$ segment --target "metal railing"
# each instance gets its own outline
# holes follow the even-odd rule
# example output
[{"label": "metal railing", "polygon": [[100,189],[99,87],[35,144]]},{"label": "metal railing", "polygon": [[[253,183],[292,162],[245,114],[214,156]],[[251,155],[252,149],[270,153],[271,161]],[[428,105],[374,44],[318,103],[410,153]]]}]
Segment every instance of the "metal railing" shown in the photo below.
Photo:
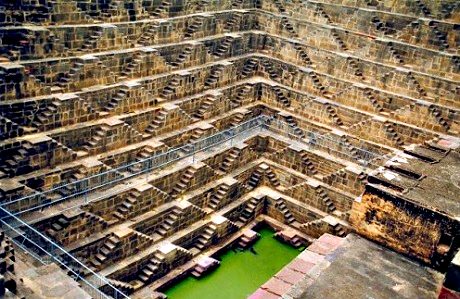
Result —
[{"label": "metal railing", "polygon": [[[6,210],[0,206],[0,212],[3,216],[0,220],[1,227],[17,246],[24,249],[40,262],[43,264],[54,262],[67,272],[67,274],[77,281],[86,292],[93,298],[114,298],[118,299],[125,298],[130,298],[122,292],[110,284],[110,282],[104,277],[99,275],[90,269],[60,246],[43,234]],[[98,289],[104,286],[105,289],[110,291],[110,296]],[[11,223],[15,223],[16,227],[12,226]]]},{"label": "metal railing", "polygon": [[[272,131],[303,143],[309,148],[318,148],[336,156],[341,157],[355,161],[364,167],[368,166],[372,161],[381,156],[373,152],[354,146],[354,155],[349,151],[344,151],[345,143],[341,140],[337,140],[323,134],[310,131],[303,131],[306,137],[302,138],[296,134],[292,125],[272,117],[261,115],[236,126],[188,144],[170,149],[166,152],[157,154],[141,160],[125,164],[116,168],[81,179],[73,182],[57,185],[50,189],[29,195],[0,204],[1,207],[10,211],[16,216],[39,209],[41,209],[73,199],[82,198],[84,203],[91,202],[98,198],[89,199],[89,195],[97,190],[110,187],[132,178],[182,159],[192,156],[206,149],[220,144],[250,130],[258,127]],[[49,198],[58,198],[53,200]]]},{"label": "metal railing", "polygon": [[[356,154],[352,155],[334,148],[340,148],[346,145],[342,141],[334,139],[326,135],[313,132],[305,132],[304,138],[297,135],[292,125],[273,117],[261,115],[236,126],[213,135],[150,157],[98,174],[70,183],[61,185],[54,188],[5,203],[0,206],[0,223],[3,229],[12,239],[14,243],[25,250],[43,264],[54,262],[64,269],[94,298],[130,298],[112,285],[106,278],[97,274],[52,240],[22,220],[18,216],[26,212],[52,205],[81,196],[87,196],[89,192],[110,186],[138,175],[143,174],[181,159],[192,156],[195,162],[195,154],[203,151],[233,139],[240,134],[247,133],[253,129],[268,130],[288,137],[303,143],[309,148],[319,147],[334,151],[335,155],[339,154],[348,158],[356,160]],[[18,212],[12,212],[7,209],[8,205],[19,204],[24,200],[37,201],[37,205]],[[363,149],[356,148],[360,156],[359,163],[365,165],[379,155]],[[59,191],[66,191],[66,195],[54,201],[49,200],[46,196],[55,194]],[[100,290],[102,286],[112,294],[108,295]],[[120,175],[123,171],[127,175]]]},{"label": "metal railing", "polygon": [[333,155],[355,161],[363,167],[367,167],[375,159],[383,156],[374,152],[352,145],[355,152],[353,155],[350,151],[344,151],[343,148],[346,147],[346,143],[342,140],[335,139],[325,134],[316,133],[316,132],[301,130],[305,133],[305,137],[299,136],[291,125],[285,122],[275,118],[269,118],[264,125],[265,129],[276,132],[276,133],[297,141],[306,145],[310,149],[316,148]]},{"label": "metal railing", "polygon": [[[85,202],[89,202],[88,197],[89,193],[102,188],[113,186],[116,184],[167,165],[178,160],[191,156],[208,148],[222,143],[233,138],[241,133],[260,126],[266,121],[267,116],[260,116],[244,122],[242,124],[186,145],[170,149],[166,152],[158,154],[148,158],[126,164],[110,170],[87,177],[73,182],[57,185],[50,189],[36,192],[32,194],[0,204],[1,207],[13,212],[16,216],[24,213],[54,205],[79,197],[83,197]],[[50,200],[54,197],[58,197],[56,200]]]}]

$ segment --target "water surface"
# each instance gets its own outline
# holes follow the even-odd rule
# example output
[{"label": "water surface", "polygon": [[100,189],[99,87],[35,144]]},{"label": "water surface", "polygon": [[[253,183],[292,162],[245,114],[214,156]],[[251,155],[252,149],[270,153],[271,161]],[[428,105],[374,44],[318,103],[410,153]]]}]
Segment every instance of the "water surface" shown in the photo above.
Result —
[{"label": "water surface", "polygon": [[229,250],[220,256],[221,264],[214,271],[199,279],[190,276],[163,292],[171,299],[241,299],[246,298],[300,253],[300,251],[273,238],[273,231],[268,228],[263,228],[258,231],[262,237],[254,244],[255,254],[248,250],[236,252]]}]

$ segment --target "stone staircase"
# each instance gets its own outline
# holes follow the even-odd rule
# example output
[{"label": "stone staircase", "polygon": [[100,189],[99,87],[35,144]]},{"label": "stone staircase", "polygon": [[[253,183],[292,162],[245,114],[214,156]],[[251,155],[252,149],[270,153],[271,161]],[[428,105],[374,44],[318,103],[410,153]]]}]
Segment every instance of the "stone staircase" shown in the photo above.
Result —
[{"label": "stone staircase", "polygon": [[160,18],[158,17],[166,16],[166,13],[170,6],[170,1],[169,1],[163,0],[165,1],[161,1],[160,5],[157,7],[155,9],[152,13],[151,11],[151,16],[155,18]]},{"label": "stone staircase", "polygon": [[306,74],[310,77],[314,87],[316,89],[324,96],[326,96],[328,93],[325,86],[323,85],[322,84],[317,75],[314,71],[310,71]]},{"label": "stone staircase", "polygon": [[182,174],[180,178],[178,183],[174,186],[171,192],[171,194],[172,198],[176,198],[180,196],[182,193],[188,189],[191,182],[195,174],[196,171],[197,170],[189,166]]},{"label": "stone staircase", "polygon": [[225,156],[225,157],[219,166],[219,170],[225,173],[229,172],[229,170],[231,170],[235,163],[236,160],[237,162],[239,158],[241,153],[241,149],[237,148],[232,148]]},{"label": "stone staircase", "polygon": [[232,46],[231,48],[233,41],[236,39],[232,36],[225,36],[225,37],[219,45],[216,50],[213,54],[216,59],[221,58],[231,50]]},{"label": "stone staircase", "polygon": [[404,145],[404,142],[396,131],[394,126],[391,122],[387,121],[385,121],[384,124],[384,129],[386,134],[390,140],[394,142],[394,144],[400,147]]},{"label": "stone staircase", "polygon": [[58,233],[66,228],[70,225],[70,220],[64,215],[60,215],[56,221],[53,221],[50,227],[45,230],[46,234],[52,237],[55,237]]},{"label": "stone staircase", "polygon": [[122,86],[122,87],[118,89],[117,93],[114,95],[106,106],[104,106],[103,110],[107,112],[111,112],[115,110],[118,107],[122,106],[123,101],[125,101],[127,99],[129,91],[129,88],[125,87]]},{"label": "stone staircase", "polygon": [[298,38],[299,38],[299,36],[296,31],[294,27],[290,21],[289,21],[288,17],[283,16],[281,19],[281,23],[282,27],[286,29],[293,37]]},{"label": "stone staircase", "polygon": [[235,106],[242,106],[243,104],[243,100],[244,100],[246,95],[248,95],[250,91],[252,91],[253,86],[248,84],[246,84],[239,89],[236,96],[231,99],[231,103]]},{"label": "stone staircase", "polygon": [[450,125],[445,118],[442,117],[442,113],[440,109],[433,105],[430,105],[428,109],[430,113],[435,119],[444,129],[445,131],[449,131],[450,127]]},{"label": "stone staircase", "polygon": [[133,210],[135,205],[137,204],[137,200],[141,193],[137,191],[133,190],[126,195],[126,196],[123,200],[123,202],[118,206],[116,211],[113,214],[114,217],[122,221],[128,218],[129,218],[130,213],[131,214]]},{"label": "stone staircase", "polygon": [[89,140],[83,147],[84,150],[90,152],[95,148],[99,147],[107,137],[109,133],[112,129],[110,126],[106,125],[102,125],[97,128],[96,133],[91,136]]},{"label": "stone staircase", "polygon": [[152,147],[147,145],[137,154],[135,159],[133,163],[135,162],[139,162],[131,166],[129,169],[130,172],[135,173],[140,172],[143,168],[144,165],[140,162],[142,161],[151,157],[155,155],[158,152]]},{"label": "stone staircase", "polygon": [[145,54],[141,52],[136,52],[138,53],[135,53],[131,61],[124,66],[122,71],[121,72],[121,79],[128,78],[132,78],[136,77],[136,74],[140,74],[142,70],[142,65],[146,58]]},{"label": "stone staircase", "polygon": [[421,1],[423,0],[414,0],[414,2],[419,9],[425,17],[431,17],[431,13],[427,6]]},{"label": "stone staircase", "polygon": [[140,282],[147,284],[161,277],[166,274],[169,270],[173,268],[178,267],[186,262],[192,258],[192,254],[188,251],[177,246],[174,250],[174,256],[172,260],[169,256],[171,253],[168,254],[168,258],[159,250],[155,252],[153,256],[148,262],[142,269],[139,273],[138,277]]},{"label": "stone staircase", "polygon": [[176,92],[176,88],[180,85],[180,79],[176,76],[174,76],[166,85],[163,89],[161,93],[161,96],[165,98],[168,98]]},{"label": "stone staircase", "polygon": [[280,13],[284,14],[286,13],[286,9],[284,5],[283,4],[284,1],[277,0],[273,0],[273,2],[275,6],[278,10]]},{"label": "stone staircase", "polygon": [[277,102],[281,103],[282,105],[283,106],[287,108],[291,105],[290,101],[285,95],[283,91],[280,87],[276,86],[272,88],[272,89],[275,94],[275,95]]},{"label": "stone staircase", "polygon": [[329,233],[340,237],[344,237],[347,235],[347,231],[342,224],[339,223],[334,217],[330,216],[325,217],[320,219],[309,221],[300,225],[299,229],[306,234],[314,238],[318,238],[325,233]]},{"label": "stone staircase", "polygon": [[395,49],[393,43],[391,42],[388,43],[388,48],[389,52],[396,62],[396,63],[400,64],[404,64],[405,63],[403,58],[399,52]]},{"label": "stone staircase", "polygon": [[371,103],[372,107],[374,107],[377,112],[383,112],[384,110],[384,109],[380,104],[374,95],[371,89],[369,88],[367,88],[364,90],[364,94],[366,98]]},{"label": "stone staircase", "polygon": [[394,29],[390,28],[389,24],[380,20],[377,16],[373,16],[370,21],[370,22],[376,30],[384,34],[389,34],[394,33]]},{"label": "stone staircase", "polygon": [[[134,292],[135,288],[135,287],[128,283],[121,281],[113,279],[105,278],[110,284],[110,285],[114,287],[118,290],[122,292],[123,294],[128,295]],[[111,290],[111,288],[107,289],[110,290]],[[108,295],[110,295],[109,293]]]},{"label": "stone staircase", "polygon": [[308,172],[309,175],[314,175],[318,173],[318,171],[314,163],[309,159],[309,155],[304,151],[305,152],[302,152],[300,156],[303,164],[306,165]]},{"label": "stone staircase", "polygon": [[159,252],[157,251],[154,255],[152,259],[150,259],[148,263],[143,267],[138,276],[139,280],[144,283],[148,283],[162,276],[167,269],[166,270],[165,256]]},{"label": "stone staircase", "polygon": [[310,221],[303,223],[299,226],[299,230],[308,235],[314,238],[318,238],[319,237],[327,231],[325,228],[325,223],[323,219],[318,219]]},{"label": "stone staircase", "polygon": [[145,130],[145,132],[149,134],[156,135],[158,130],[165,124],[168,113],[166,110],[162,109],[155,115],[155,116],[154,120],[151,122]]},{"label": "stone staircase", "polygon": [[296,120],[290,115],[285,115],[284,118],[285,122],[291,127],[294,133],[294,135],[300,138],[305,138],[305,134],[303,130],[299,128],[299,127]]},{"label": "stone staircase", "polygon": [[180,209],[176,207],[170,210],[165,218],[159,226],[156,231],[156,233],[162,237],[164,237],[168,236],[171,231],[172,230],[173,230],[175,226],[180,219],[184,213],[181,209]]},{"label": "stone staircase", "polygon": [[262,64],[264,68],[264,69],[269,76],[269,78],[275,81],[279,81],[280,77],[276,71],[274,69],[273,65],[270,61],[266,60],[262,60]]},{"label": "stone staircase", "polygon": [[254,198],[253,196],[245,206],[245,208],[242,212],[238,220],[243,223],[247,223],[255,216],[256,210],[260,202],[260,199],[258,198]]},{"label": "stone staircase", "polygon": [[411,84],[415,87],[418,92],[420,96],[427,96],[427,94],[425,90],[422,87],[418,81],[413,75],[412,72],[408,72],[407,74],[407,78],[410,84]]},{"label": "stone staircase", "polygon": [[207,88],[209,88],[215,85],[218,81],[220,76],[224,70],[225,68],[225,66],[221,64],[214,66],[211,71],[210,74],[205,81],[204,86]]},{"label": "stone staircase", "polygon": [[30,163],[30,154],[33,150],[33,147],[27,143],[17,150],[16,154],[9,157],[9,159],[4,161],[3,167],[2,171],[12,176],[14,176],[16,172],[27,172],[31,170]]},{"label": "stone staircase", "polygon": [[208,96],[201,104],[198,109],[193,115],[193,117],[195,117],[199,119],[203,119],[206,113],[209,112],[211,107],[213,107],[216,100],[215,98]]},{"label": "stone staircase", "polygon": [[192,133],[189,139],[187,144],[186,144],[182,147],[184,152],[187,153],[189,153],[194,150],[193,144],[205,136],[208,131],[204,129],[200,128],[195,128]]},{"label": "stone staircase", "polygon": [[195,245],[194,247],[201,251],[206,248],[210,246],[212,243],[212,238],[215,236],[217,227],[212,224],[210,224],[206,226],[206,227],[196,240]]},{"label": "stone staircase", "polygon": [[327,24],[333,24],[332,20],[331,19],[327,13],[326,13],[324,9],[319,2],[318,4],[317,2],[315,9],[316,14],[320,16],[325,20]]},{"label": "stone staircase", "polygon": [[332,121],[335,125],[339,126],[343,126],[344,124],[340,117],[338,115],[335,108],[330,104],[329,103],[325,103],[324,105],[328,116]]},{"label": "stone staircase", "polygon": [[232,9],[236,9],[241,7],[244,1],[245,0],[231,0],[231,3]]},{"label": "stone staircase", "polygon": [[62,88],[67,88],[69,85],[78,81],[84,65],[83,61],[79,60],[75,61],[72,66],[69,71],[69,72],[66,73],[58,80],[57,85]]},{"label": "stone staircase", "polygon": [[[7,118],[0,115],[0,139],[3,140],[8,138],[12,138],[22,136],[24,133],[24,128],[23,128],[16,123]],[[44,126],[39,122],[35,121],[34,127],[35,126]]]},{"label": "stone staircase", "polygon": [[244,121],[245,117],[246,116],[242,113],[237,113],[233,115],[231,121],[231,126],[235,127],[239,125],[240,123]]},{"label": "stone staircase", "polygon": [[86,212],[87,211],[83,212],[83,217],[86,218],[89,223],[91,223],[91,229],[93,229],[97,226],[104,228],[108,227],[108,222],[101,217],[92,213]]},{"label": "stone staircase", "polygon": [[280,186],[280,183],[278,178],[276,174],[273,172],[271,168],[267,168],[265,171],[265,174],[269,181],[272,186],[276,187]]},{"label": "stone staircase", "polygon": [[331,213],[335,211],[336,209],[336,208],[333,202],[328,195],[324,188],[320,186],[318,186],[318,188],[316,190],[316,194],[321,201],[326,210],[326,212]]},{"label": "stone staircase", "polygon": [[137,41],[137,43],[143,46],[148,46],[153,44],[155,40],[155,37],[159,31],[160,27],[160,25],[156,23],[148,23],[147,27],[143,33],[140,36]]},{"label": "stone staircase", "polygon": [[334,235],[341,237],[345,237],[347,234],[346,230],[345,229],[341,224],[337,223],[332,226],[333,227],[333,231]]},{"label": "stone staircase", "polygon": [[313,64],[310,58],[307,53],[304,49],[300,44],[295,44],[294,47],[297,53],[300,58],[305,64],[306,66],[311,67],[313,66]]},{"label": "stone staircase", "polygon": [[89,261],[91,266],[98,270],[101,269],[104,264],[108,261],[115,250],[121,245],[121,241],[120,238],[113,234],[112,235],[106,238],[104,242],[99,248],[97,253],[92,257],[91,257]]},{"label": "stone staircase", "polygon": [[193,50],[193,46],[189,45],[187,45],[178,56],[176,60],[170,63],[173,67],[179,67],[188,59],[189,59]]},{"label": "stone staircase", "polygon": [[96,153],[106,149],[106,148],[113,147],[115,142],[118,140],[113,137],[116,136],[119,138],[126,138],[122,140],[128,144],[131,143],[139,142],[142,140],[142,136],[139,132],[129,125],[125,123],[119,122],[118,124],[112,125],[103,124],[96,127],[94,132],[89,139],[81,148],[89,153]]},{"label": "stone staircase", "polygon": [[205,18],[202,16],[197,16],[195,17],[194,17],[192,22],[188,25],[186,29],[185,28],[184,37],[185,39],[189,39],[193,37],[194,33],[198,31],[202,26]]},{"label": "stone staircase", "polygon": [[355,146],[353,146],[346,135],[342,135],[340,138],[342,143],[344,144],[347,150],[355,160],[360,160],[361,158],[359,152]]},{"label": "stone staircase", "polygon": [[241,72],[241,73],[243,77],[247,77],[253,74],[256,69],[257,69],[258,65],[258,61],[257,59],[249,58],[245,63]]},{"label": "stone staircase", "polygon": [[335,29],[331,29],[331,35],[334,40],[338,45],[338,48],[343,51],[348,51],[348,49],[344,42]]},{"label": "stone staircase", "polygon": [[51,103],[46,106],[46,108],[40,111],[36,114],[32,124],[34,127],[46,129],[51,126],[53,126],[54,121],[52,121],[55,116],[58,115],[61,107],[61,103],[58,101],[52,101]]},{"label": "stone staircase", "polygon": [[221,184],[213,194],[210,199],[208,203],[207,207],[213,209],[211,210],[216,210],[219,208],[220,208],[222,200],[227,196],[230,189],[230,187],[229,186],[225,184]]},{"label": "stone staircase", "polygon": [[103,28],[101,27],[97,27],[95,31],[88,37],[86,37],[84,42],[80,50],[81,51],[85,53],[87,53],[92,52],[95,48],[96,50],[98,42],[102,39],[102,38],[104,34]]},{"label": "stone staircase", "polygon": [[253,171],[249,178],[247,182],[247,188],[250,190],[252,190],[259,186],[260,183],[263,175],[263,171],[261,169],[257,168],[257,169]]},{"label": "stone staircase", "polygon": [[226,22],[224,26],[224,30],[228,32],[230,32],[234,30],[235,26],[236,25],[240,23],[242,19],[242,15],[240,13],[236,12],[232,12],[231,16]]},{"label": "stone staircase", "polygon": [[285,223],[290,224],[291,224],[296,221],[296,220],[286,205],[283,199],[281,198],[279,198],[275,200],[275,208],[276,208],[284,215],[284,219]]},{"label": "stone staircase", "polygon": [[361,80],[365,80],[364,79],[363,73],[358,64],[360,60],[352,57],[347,57],[346,60],[348,64],[352,69],[353,70],[353,74]]}]

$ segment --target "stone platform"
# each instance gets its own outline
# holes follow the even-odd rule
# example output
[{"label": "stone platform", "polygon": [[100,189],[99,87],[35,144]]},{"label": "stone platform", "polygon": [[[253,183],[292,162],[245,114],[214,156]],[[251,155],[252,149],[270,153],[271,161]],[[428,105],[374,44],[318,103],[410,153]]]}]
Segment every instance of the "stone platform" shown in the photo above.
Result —
[{"label": "stone platform", "polygon": [[371,297],[376,299],[397,298],[436,298],[444,275],[385,248],[354,234],[350,234],[345,238],[340,238],[326,234],[320,237],[294,260],[263,285],[253,294],[248,298],[255,299],[288,298],[351,298],[362,299]]}]

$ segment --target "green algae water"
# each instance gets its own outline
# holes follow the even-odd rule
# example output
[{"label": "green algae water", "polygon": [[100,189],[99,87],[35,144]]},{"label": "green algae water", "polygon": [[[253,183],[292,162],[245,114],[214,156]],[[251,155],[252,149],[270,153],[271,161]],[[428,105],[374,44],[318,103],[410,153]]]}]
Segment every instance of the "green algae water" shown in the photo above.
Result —
[{"label": "green algae water", "polygon": [[273,231],[265,227],[258,231],[261,237],[254,245],[256,255],[249,250],[235,252],[230,249],[218,257],[221,263],[216,269],[205,276],[199,279],[189,276],[163,292],[171,299],[242,299],[246,298],[250,295],[282,268],[298,255],[300,251],[273,238]]}]

